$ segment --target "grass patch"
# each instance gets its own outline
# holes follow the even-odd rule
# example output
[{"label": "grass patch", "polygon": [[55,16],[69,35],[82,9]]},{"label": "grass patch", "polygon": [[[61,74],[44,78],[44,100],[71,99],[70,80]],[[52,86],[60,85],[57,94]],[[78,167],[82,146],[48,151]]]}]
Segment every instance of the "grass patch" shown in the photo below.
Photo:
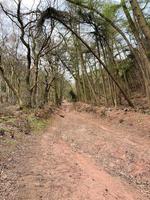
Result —
[{"label": "grass patch", "polygon": [[11,145],[15,147],[17,142],[15,139],[7,138],[4,140],[4,144],[7,145]]},{"label": "grass patch", "polygon": [[31,115],[31,116],[28,117],[28,120],[30,124],[32,132],[34,133],[38,133],[45,129],[48,125],[50,121],[51,120],[40,119],[36,118],[36,117]]}]

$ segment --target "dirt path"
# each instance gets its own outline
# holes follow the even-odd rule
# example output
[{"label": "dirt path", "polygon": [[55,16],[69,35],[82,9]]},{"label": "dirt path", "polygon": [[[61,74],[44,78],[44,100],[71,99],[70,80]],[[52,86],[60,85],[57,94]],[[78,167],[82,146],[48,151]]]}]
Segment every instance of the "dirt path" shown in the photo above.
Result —
[{"label": "dirt path", "polygon": [[46,133],[38,137],[31,138],[32,140],[28,143],[24,149],[20,149],[20,154],[15,156],[10,162],[9,168],[4,169],[2,176],[2,186],[1,188],[2,200],[87,200],[147,200],[150,198],[149,194],[150,168],[150,141],[147,136],[143,137],[135,131],[126,131],[105,126],[101,124],[100,120],[94,119],[91,115],[78,113],[73,111],[70,112],[64,107],[65,119],[57,116],[52,125],[46,132]]}]

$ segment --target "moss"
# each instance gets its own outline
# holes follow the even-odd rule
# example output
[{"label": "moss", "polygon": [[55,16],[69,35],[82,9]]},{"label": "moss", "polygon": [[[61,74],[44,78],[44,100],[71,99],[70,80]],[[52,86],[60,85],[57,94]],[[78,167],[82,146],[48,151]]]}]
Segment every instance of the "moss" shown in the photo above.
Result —
[{"label": "moss", "polygon": [[42,130],[46,128],[50,121],[50,120],[39,119],[34,116],[30,115],[28,118],[28,120],[30,124],[32,131],[32,132],[36,133],[41,131]]},{"label": "moss", "polygon": [[15,139],[14,139],[9,138],[5,139],[4,143],[7,145],[10,145],[15,147],[17,142]]}]

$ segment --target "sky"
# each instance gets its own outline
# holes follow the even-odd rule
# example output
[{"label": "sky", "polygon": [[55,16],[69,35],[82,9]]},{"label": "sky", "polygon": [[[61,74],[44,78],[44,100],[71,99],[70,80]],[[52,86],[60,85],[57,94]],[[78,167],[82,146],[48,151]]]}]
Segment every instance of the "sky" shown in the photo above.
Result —
[{"label": "sky", "polygon": [[[39,0],[22,0],[23,5],[28,8],[31,8],[33,5],[33,3],[36,8],[36,4],[37,6],[40,1],[40,0]],[[58,2],[59,6],[60,5],[66,0],[41,0],[42,3],[43,1],[43,5],[45,2],[47,5],[51,2],[55,2],[54,1]],[[12,5],[10,4],[14,4],[14,1],[12,0],[0,0],[0,2],[5,3],[3,4],[8,6],[8,7]]]},{"label": "sky", "polygon": [[22,2],[25,6],[30,8],[30,6],[31,8],[33,4],[37,5],[38,4],[40,0],[22,0]]},{"label": "sky", "polygon": [[29,7],[31,7],[34,2],[33,0],[23,0],[23,4]]},{"label": "sky", "polygon": [[[40,0],[26,0],[22,0],[23,4],[26,6],[30,8],[33,4],[34,2],[35,6],[38,5],[38,4]],[[54,0],[41,0],[42,1],[47,3],[47,4],[51,2],[54,2]],[[56,0],[56,3],[57,1],[60,6],[64,1],[65,0],[63,0]]]}]

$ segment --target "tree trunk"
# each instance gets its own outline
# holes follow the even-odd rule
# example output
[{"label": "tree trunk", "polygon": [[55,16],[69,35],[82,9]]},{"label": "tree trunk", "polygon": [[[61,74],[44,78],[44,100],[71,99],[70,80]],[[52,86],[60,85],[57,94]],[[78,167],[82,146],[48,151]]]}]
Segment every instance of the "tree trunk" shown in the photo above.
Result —
[{"label": "tree trunk", "polygon": [[138,2],[136,1],[138,0],[130,0],[130,2],[132,9],[134,15],[139,25],[139,27],[143,33],[145,37],[149,44],[150,44],[150,28],[146,20],[140,7]]},{"label": "tree trunk", "polygon": [[10,79],[6,79],[8,78],[6,77],[3,69],[0,65],[0,73],[2,77],[6,83],[9,89],[12,91],[16,98],[19,106],[20,108],[20,110],[23,106],[23,104],[21,98],[18,93],[17,91],[13,86],[9,80]]}]

